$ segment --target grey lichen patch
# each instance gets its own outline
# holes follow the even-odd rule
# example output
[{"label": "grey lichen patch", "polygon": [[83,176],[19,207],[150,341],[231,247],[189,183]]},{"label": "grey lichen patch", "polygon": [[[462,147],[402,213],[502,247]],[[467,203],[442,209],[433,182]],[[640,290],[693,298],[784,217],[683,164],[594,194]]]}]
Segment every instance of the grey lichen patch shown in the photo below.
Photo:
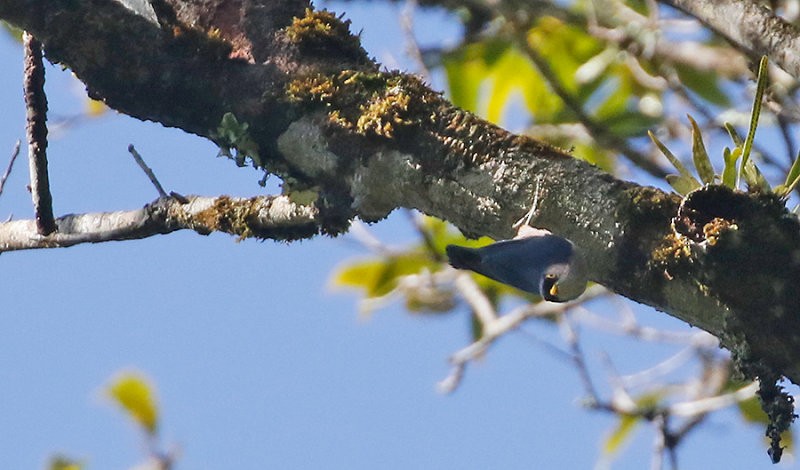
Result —
[{"label": "grey lichen patch", "polygon": [[327,144],[322,132],[319,122],[311,118],[306,117],[292,123],[284,133],[280,135],[277,141],[279,151],[287,157],[298,170],[312,178],[333,173],[337,165],[338,157],[327,148]]},{"label": "grey lichen patch", "polygon": [[386,216],[396,207],[399,200],[406,199],[407,190],[421,190],[414,182],[408,180],[418,174],[413,168],[414,164],[411,156],[397,151],[377,152],[364,166],[358,168],[355,172],[351,186],[351,194],[353,198],[353,206],[362,218],[369,221],[379,220]]}]

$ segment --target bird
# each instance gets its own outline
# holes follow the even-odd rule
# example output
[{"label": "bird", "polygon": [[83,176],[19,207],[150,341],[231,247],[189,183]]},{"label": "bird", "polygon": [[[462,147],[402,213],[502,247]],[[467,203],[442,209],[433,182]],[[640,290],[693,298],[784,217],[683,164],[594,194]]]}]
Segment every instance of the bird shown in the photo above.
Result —
[{"label": "bird", "polygon": [[458,269],[471,270],[494,280],[540,296],[545,300],[553,302],[564,302],[575,299],[585,291],[588,280],[587,267],[584,257],[573,243],[565,238],[553,234],[546,230],[525,226],[518,236],[513,239],[499,241],[481,248],[472,248],[455,245],[447,245],[446,250],[450,265]]}]

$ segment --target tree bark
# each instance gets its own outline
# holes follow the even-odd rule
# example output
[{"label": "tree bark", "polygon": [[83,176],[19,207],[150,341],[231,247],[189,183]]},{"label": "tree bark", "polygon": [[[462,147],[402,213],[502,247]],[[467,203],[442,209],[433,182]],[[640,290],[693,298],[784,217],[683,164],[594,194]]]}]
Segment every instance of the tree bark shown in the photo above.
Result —
[{"label": "tree bark", "polygon": [[800,77],[800,30],[794,25],[773,14],[772,11],[757,2],[741,0],[659,0],[663,3],[674,7],[696,18],[735,45],[737,49],[747,54],[757,64],[761,56],[767,55],[772,63],[777,64],[793,77]]},{"label": "tree bark", "polygon": [[547,144],[510,133],[451,105],[413,75],[380,71],[342,20],[329,12],[312,10],[303,0],[213,0],[192,4],[171,0],[153,2],[69,0],[6,0],[0,4],[0,17],[32,33],[43,42],[48,59],[66,65],[86,83],[89,94],[121,112],[206,137],[282,179],[290,190],[316,192],[314,223],[321,231],[334,234],[345,230],[353,216],[375,222],[401,206],[449,220],[467,234],[507,238],[512,234],[512,224],[527,212],[538,180],[544,195],[534,224],[571,240],[586,254],[591,279],[633,300],[647,304],[715,334],[734,353],[748,377],[775,372],[800,381],[800,317],[794,288],[800,284],[800,225],[774,196],[736,193],[720,188],[701,189],[686,199],[618,179]]}]

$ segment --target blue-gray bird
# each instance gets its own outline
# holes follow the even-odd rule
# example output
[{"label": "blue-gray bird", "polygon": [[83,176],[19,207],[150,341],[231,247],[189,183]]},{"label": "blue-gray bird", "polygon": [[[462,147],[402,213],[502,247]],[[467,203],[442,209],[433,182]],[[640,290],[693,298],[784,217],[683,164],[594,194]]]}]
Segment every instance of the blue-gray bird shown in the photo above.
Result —
[{"label": "blue-gray bird", "polygon": [[527,292],[539,295],[547,301],[562,302],[574,299],[583,293],[587,284],[587,270],[584,258],[570,241],[544,230],[527,227],[528,232],[521,237],[502,241],[478,249],[452,245],[447,245],[446,250],[450,263],[454,268],[471,270],[497,281],[510,285]]}]

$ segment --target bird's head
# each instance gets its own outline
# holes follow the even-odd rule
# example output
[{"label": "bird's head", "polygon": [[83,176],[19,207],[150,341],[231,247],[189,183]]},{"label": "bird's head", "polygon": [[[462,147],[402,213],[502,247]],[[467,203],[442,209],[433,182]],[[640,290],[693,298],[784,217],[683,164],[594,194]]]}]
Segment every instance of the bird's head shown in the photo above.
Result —
[{"label": "bird's head", "polygon": [[543,298],[548,301],[555,302],[564,302],[575,299],[585,291],[588,280],[587,275],[587,269],[585,261],[581,255],[573,250],[573,256],[569,263],[562,263],[549,265],[543,274],[540,285],[540,291]]}]

